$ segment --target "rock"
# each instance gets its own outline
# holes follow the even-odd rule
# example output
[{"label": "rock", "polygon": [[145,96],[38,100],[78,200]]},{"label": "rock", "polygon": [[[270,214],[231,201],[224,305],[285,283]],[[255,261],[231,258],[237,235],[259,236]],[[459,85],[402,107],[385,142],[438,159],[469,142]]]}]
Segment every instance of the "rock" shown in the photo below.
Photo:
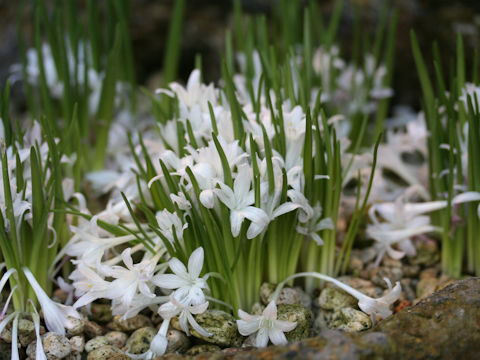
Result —
[{"label": "rock", "polygon": [[2,340],[0,340],[0,360],[11,360],[11,345],[6,342]]},{"label": "rock", "polygon": [[85,320],[76,318],[69,316],[68,318],[72,326],[66,330],[68,336],[74,336],[83,334],[84,330],[84,321]]},{"label": "rock", "polygon": [[287,321],[293,322],[297,322],[296,328],[289,332],[285,333],[285,335],[288,341],[297,341],[309,337],[313,322],[313,314],[311,310],[301,305],[297,304],[285,304],[281,305],[277,305],[277,319]]},{"label": "rock", "polygon": [[36,338],[34,323],[32,321],[25,319],[20,319],[18,323],[18,340],[23,347],[26,347],[30,343]]},{"label": "rock", "polygon": [[412,279],[403,279],[400,281],[402,288],[402,294],[400,298],[400,300],[406,299],[407,300],[411,302],[415,301],[416,296],[415,292],[412,287]]},{"label": "rock", "polygon": [[396,346],[394,359],[480,359],[480,354],[478,346],[480,342],[480,278],[471,278],[458,281],[422,300],[417,305],[402,310],[393,316],[379,323],[373,330],[385,332],[394,342]]},{"label": "rock", "polygon": [[108,339],[104,336],[98,336],[94,338],[85,343],[85,350],[88,354],[89,353],[93,351],[106,345],[109,345],[109,343]]},{"label": "rock", "polygon": [[64,358],[61,360],[82,360],[82,354],[76,353],[71,353]]},{"label": "rock", "polygon": [[153,325],[150,319],[144,315],[139,314],[135,316],[128,319],[124,319],[119,315],[114,316],[113,321],[113,330],[123,331],[127,331],[127,332],[136,330],[140,328],[147,327],[152,327]]},{"label": "rock", "polygon": [[395,268],[402,268],[403,266],[401,261],[396,259],[393,259],[388,256],[384,256],[382,260],[382,265],[386,267]]},{"label": "rock", "polygon": [[410,278],[417,277],[420,271],[420,266],[418,265],[412,265],[405,264],[402,268],[404,276]]},{"label": "rock", "polygon": [[421,271],[419,275],[419,279],[432,278],[436,278],[438,274],[438,269],[431,267],[432,268],[427,268]]},{"label": "rock", "polygon": [[90,338],[94,338],[94,337],[103,335],[104,331],[102,327],[98,324],[92,321],[84,321],[84,333]]},{"label": "rock", "polygon": [[439,262],[440,254],[437,243],[434,240],[426,238],[420,238],[418,242],[416,242],[416,247],[417,255],[408,258],[410,263],[415,265],[432,266]]},{"label": "rock", "polygon": [[393,268],[380,266],[372,271],[371,275],[371,279],[374,284],[384,288],[388,288],[388,285],[384,278],[388,278],[393,286],[394,286],[396,282],[401,280],[403,277],[403,272],[401,268]]},{"label": "rock", "polygon": [[330,311],[319,308],[313,323],[312,326],[312,334],[314,335],[318,335],[323,331],[330,329],[329,325],[331,321],[333,315],[333,311]]},{"label": "rock", "polygon": [[335,329],[343,330],[347,332],[357,332],[366,330],[372,327],[372,323],[370,317],[361,311],[351,308],[343,308],[334,312],[328,327]]},{"label": "rock", "polygon": [[[69,355],[71,351],[71,345],[69,341],[66,337],[56,333],[48,332],[41,336],[44,352],[47,357],[47,359],[52,360],[62,359]],[[32,359],[36,359],[36,339],[27,346],[26,354]]]},{"label": "rock", "polygon": [[131,357],[123,353],[116,353],[109,356],[108,356],[106,360],[130,360],[131,358]]},{"label": "rock", "polygon": [[106,323],[110,321],[112,321],[113,317],[110,304],[92,303],[90,308],[91,312],[89,316],[90,320]]},{"label": "rock", "polygon": [[264,305],[259,302],[257,302],[253,304],[252,308],[250,313],[253,315],[262,315],[263,312],[265,308],[265,305]]},{"label": "rock", "polygon": [[85,340],[83,336],[74,336],[69,339],[71,346],[71,350],[72,354],[80,354],[84,351],[85,345]]},{"label": "rock", "polygon": [[[299,288],[284,287],[280,292],[278,298],[276,302],[277,305],[284,304],[301,304],[309,308],[311,304],[311,298],[304,291]],[[260,297],[262,301],[263,305],[268,305],[272,299],[276,288],[276,285],[264,282],[260,289]]]},{"label": "rock", "polygon": [[[405,360],[435,359],[440,360],[463,359],[476,360],[480,359],[479,348],[480,336],[480,277],[458,281],[422,300],[415,306],[406,308],[378,323],[376,327],[360,333],[351,333],[335,330],[324,331],[317,337],[303,340],[283,346],[270,346],[263,349],[243,350],[227,358],[231,360],[260,359],[314,359],[325,360],[330,359],[359,360],[374,359]],[[209,357],[200,356],[193,358],[198,360],[213,359],[225,359],[222,353],[217,357],[215,353]]]},{"label": "rock", "polygon": [[215,352],[220,350],[222,349],[218,346],[210,344],[203,344],[201,345],[196,345],[192,347],[186,351],[185,355],[192,356],[198,355],[198,354]]},{"label": "rock", "polygon": [[152,327],[142,327],[144,328],[137,329],[129,338],[126,343],[127,348],[129,353],[136,354],[141,354],[147,351],[150,347],[150,343],[154,337],[157,333],[156,329]]},{"label": "rock", "polygon": [[[213,344],[226,347],[231,346],[240,346],[243,339],[238,332],[236,320],[232,315],[220,310],[208,310],[201,314],[195,315],[195,319],[199,325],[212,335],[209,337],[205,337],[201,335],[189,325],[189,329],[192,336]],[[174,328],[178,330],[181,330],[178,317],[174,317],[171,323]]]},{"label": "rock", "polygon": [[364,264],[362,260],[359,256],[352,255],[349,260],[348,267],[348,271],[354,274],[358,274],[363,268]]},{"label": "rock", "polygon": [[355,298],[344,291],[336,287],[332,286],[326,286],[322,291],[317,301],[317,305],[323,309],[328,310],[335,310],[340,309],[346,307],[356,307],[358,302]]},{"label": "rock", "polygon": [[105,336],[111,345],[112,345],[118,348],[122,348],[125,344],[128,338],[128,335],[122,332],[118,331],[111,331],[104,335]]},{"label": "rock", "polygon": [[167,337],[168,343],[166,351],[166,353],[172,353],[176,352],[181,353],[185,352],[189,347],[190,345],[190,339],[182,332],[174,329],[170,329],[167,333]]},{"label": "rock", "polygon": [[11,343],[12,339],[11,326],[11,321],[2,331],[0,335],[0,339],[7,343]]},{"label": "rock", "polygon": [[417,285],[416,292],[416,294],[417,298],[421,299],[426,297],[427,296],[432,294],[435,290],[438,284],[438,279],[429,277],[427,278],[420,279]]},{"label": "rock", "polygon": [[88,354],[87,359],[88,360],[100,360],[109,359],[115,356],[122,355],[123,355],[123,352],[119,349],[113,346],[109,345],[105,345],[101,347],[94,350]]}]

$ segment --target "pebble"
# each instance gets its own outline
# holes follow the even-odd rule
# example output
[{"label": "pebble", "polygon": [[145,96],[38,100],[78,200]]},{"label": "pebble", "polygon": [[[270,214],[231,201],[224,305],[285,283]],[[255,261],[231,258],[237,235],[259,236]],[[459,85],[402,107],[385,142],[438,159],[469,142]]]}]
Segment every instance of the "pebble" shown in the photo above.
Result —
[{"label": "pebble", "polygon": [[68,319],[71,325],[66,331],[68,337],[69,336],[75,336],[83,334],[84,330],[84,320],[82,319],[77,318],[69,316],[68,315]]},{"label": "pebble", "polygon": [[215,352],[220,350],[222,349],[218,346],[210,344],[203,344],[201,345],[196,345],[192,347],[186,351],[185,355],[192,356],[193,356],[204,353]]},{"label": "pebble", "polygon": [[89,317],[92,321],[96,321],[106,323],[113,320],[113,317],[110,304],[92,303],[91,305]]},{"label": "pebble", "polygon": [[317,300],[317,305],[323,309],[328,310],[335,310],[340,309],[346,307],[355,307],[358,301],[355,298],[344,291],[336,287],[328,286],[323,289],[320,295]]},{"label": "pebble", "polygon": [[312,334],[316,336],[320,334],[321,332],[329,329],[329,325],[331,321],[333,313],[334,312],[326,310],[320,309],[319,309],[312,325]]},{"label": "pebble", "polygon": [[85,345],[85,340],[83,336],[74,336],[69,339],[71,346],[71,352],[80,354],[84,351]]},{"label": "pebble", "polygon": [[311,310],[299,304],[285,304],[281,305],[277,305],[277,319],[280,320],[293,322],[297,322],[296,328],[289,332],[285,333],[285,335],[288,341],[297,341],[309,337],[311,330],[313,322],[313,314]]},{"label": "pebble", "polygon": [[402,295],[400,298],[401,302],[403,300],[407,300],[412,303],[415,299],[416,298],[416,294],[412,287],[412,279],[409,279],[405,278],[400,281],[402,288]]},{"label": "pebble", "polygon": [[421,271],[419,275],[419,279],[432,278],[436,278],[438,274],[438,270],[436,268],[430,267],[432,268],[427,268]]},{"label": "pebble", "polygon": [[438,262],[440,258],[440,253],[436,241],[423,237],[416,242],[416,247],[417,255],[408,258],[410,263],[413,264],[427,266],[432,266]]},{"label": "pebble", "polygon": [[384,256],[382,260],[382,265],[386,267],[395,268],[402,268],[403,266],[401,261],[397,259],[393,259],[387,256]]},{"label": "pebble", "polygon": [[126,344],[129,353],[138,355],[146,352],[150,348],[150,344],[152,340],[157,333],[156,329],[152,327],[145,327],[135,330],[127,341]]},{"label": "pebble", "polygon": [[30,343],[36,338],[34,323],[32,321],[25,319],[20,319],[18,323],[18,340],[21,345],[21,346],[26,347]]},{"label": "pebble", "polygon": [[104,335],[105,336],[109,342],[110,344],[118,348],[122,348],[125,345],[128,338],[128,335],[120,331],[111,331]]},{"label": "pebble", "polygon": [[89,353],[106,345],[110,345],[108,339],[104,336],[98,336],[86,342],[85,346],[85,350],[88,354]]},{"label": "pebble", "polygon": [[420,279],[417,285],[416,290],[416,295],[418,299],[422,299],[433,293],[436,289],[438,284],[438,279],[436,278],[422,278],[424,279]]},{"label": "pebble", "polygon": [[357,332],[366,330],[372,327],[372,323],[370,317],[361,311],[348,307],[335,311],[329,324],[329,328],[342,330],[348,332]]},{"label": "pebble", "polygon": [[263,312],[266,306],[259,302],[255,302],[257,303],[254,303],[250,312],[253,315],[262,315]]},{"label": "pebble", "polygon": [[405,277],[413,278],[418,276],[418,275],[420,271],[420,266],[418,265],[412,265],[404,264],[402,268],[404,276]]},{"label": "pebble", "polygon": [[114,316],[113,321],[113,330],[130,332],[144,327],[151,327],[153,326],[152,322],[149,318],[141,314],[137,315],[127,319],[122,319],[121,315]]},{"label": "pebble", "polygon": [[185,352],[189,347],[190,345],[190,339],[182,332],[174,329],[170,329],[167,333],[167,337],[168,343],[166,351],[166,353],[172,353],[176,352],[181,353]]},{"label": "pebble", "polygon": [[[225,347],[234,346],[240,346],[243,340],[242,336],[239,334],[235,318],[230,314],[220,310],[208,310],[201,314],[195,315],[195,319],[199,325],[212,335],[208,337],[205,337],[201,335],[189,325],[189,330],[192,336],[213,344]],[[172,326],[177,330],[181,330],[178,317],[174,317],[171,322]]]},{"label": "pebble", "polygon": [[359,274],[362,269],[363,269],[364,265],[364,264],[362,260],[359,256],[356,256],[352,255],[349,260],[348,267],[348,271],[354,274]]},{"label": "pebble", "polygon": [[[301,304],[307,307],[311,307],[311,299],[309,295],[305,293],[302,289],[298,288],[284,287],[280,292],[278,298],[276,302],[277,305],[284,304]],[[260,296],[261,300],[264,305],[268,305],[272,299],[274,293],[276,289],[276,285],[264,282],[260,289]]]},{"label": "pebble", "polygon": [[[69,341],[66,337],[56,333],[48,332],[41,336],[43,348],[47,359],[61,359],[65,357],[70,354],[71,350],[71,345]],[[26,353],[31,359],[36,359],[36,339],[27,346]]]},{"label": "pebble", "polygon": [[371,280],[374,284],[384,288],[388,288],[388,285],[384,278],[388,278],[391,282],[392,286],[395,286],[395,283],[403,278],[403,272],[401,268],[393,268],[381,266],[372,271],[371,276]]},{"label": "pebble", "polygon": [[78,353],[71,353],[64,358],[61,360],[82,360],[82,354]]},{"label": "pebble", "polygon": [[[115,356],[122,354],[124,353],[119,349],[113,346],[109,345],[105,345],[89,353],[87,357],[87,360],[100,360],[111,359]],[[125,358],[126,359],[129,357]]]},{"label": "pebble", "polygon": [[0,339],[7,343],[11,343],[12,339],[11,328],[11,321],[2,331],[0,335]]},{"label": "pebble", "polygon": [[92,338],[103,335],[104,331],[102,327],[98,324],[92,321],[84,321],[84,333],[88,336],[86,337]]}]

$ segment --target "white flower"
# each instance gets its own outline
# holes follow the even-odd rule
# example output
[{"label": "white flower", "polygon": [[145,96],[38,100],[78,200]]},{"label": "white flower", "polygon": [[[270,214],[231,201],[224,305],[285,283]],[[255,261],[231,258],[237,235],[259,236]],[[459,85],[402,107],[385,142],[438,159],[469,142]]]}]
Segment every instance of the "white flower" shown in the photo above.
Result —
[{"label": "white flower", "polygon": [[70,306],[63,305],[52,301],[38,283],[29,269],[24,266],[23,271],[32,288],[33,289],[42,309],[46,326],[48,330],[65,336],[65,328],[70,328],[74,326],[68,318],[69,317],[80,318],[80,315]]},{"label": "white flower", "polygon": [[212,335],[204,329],[197,323],[192,314],[200,314],[206,311],[209,305],[208,301],[200,304],[194,305],[188,302],[186,298],[182,301],[183,300],[178,301],[176,297],[174,292],[170,297],[170,301],[164,304],[158,309],[158,313],[167,321],[175,316],[179,315],[179,321],[180,327],[189,337],[190,333],[188,325],[189,324],[201,335],[207,337]]},{"label": "white flower", "polygon": [[[155,296],[150,287],[150,282],[153,277],[153,272],[158,261],[158,255],[153,258],[144,260],[137,264],[133,264],[131,253],[131,248],[128,248],[123,251],[121,256],[124,263],[127,268],[120,266],[109,266],[99,264],[99,271],[107,276],[116,279],[111,282],[100,282],[98,275],[95,274],[94,283],[89,291],[85,293],[82,297],[78,299],[74,305],[75,308],[85,305],[99,298],[105,298],[117,300],[124,306],[129,307],[132,303],[134,296],[139,292],[146,297],[153,298]],[[95,273],[93,270],[91,273]]]},{"label": "white flower", "polygon": [[392,314],[390,307],[394,302],[398,300],[401,295],[402,290],[401,287],[400,282],[396,282],[396,286],[392,288],[392,284],[388,278],[383,278],[387,283],[389,288],[389,292],[381,298],[374,299],[362,294],[360,297],[356,296],[350,292],[350,294],[357,298],[359,301],[358,305],[362,311],[372,316],[376,314],[380,315],[383,318],[385,318]]},{"label": "white flower", "polygon": [[[421,214],[445,208],[448,202],[444,201],[439,201],[420,203],[403,203],[403,197],[399,197],[395,202],[376,204],[372,205],[369,211],[369,216],[373,223],[367,227],[367,235],[377,241],[376,247],[379,251],[376,262],[377,266],[386,252],[393,258],[398,259],[402,257],[406,254],[411,255],[415,255],[415,249],[410,240],[410,237],[438,230],[435,226],[430,225],[430,218]],[[374,214],[378,213],[385,221],[381,223]],[[400,251],[392,248],[392,244],[398,244]]]},{"label": "white flower", "polygon": [[183,232],[188,226],[188,224],[182,224],[181,220],[176,213],[172,213],[165,209],[156,213],[156,218],[159,228],[161,232],[171,243],[175,243],[175,238],[180,242],[183,238]]},{"label": "white flower", "polygon": [[163,274],[157,275],[151,280],[154,284],[162,288],[175,290],[174,295],[179,301],[183,301],[183,299],[188,299],[188,303],[195,305],[199,305],[205,303],[205,296],[203,290],[208,290],[208,286],[206,281],[206,277],[200,278],[199,276],[203,267],[204,253],[202,246],[193,251],[188,262],[188,270],[182,262],[176,258],[172,258],[169,262],[169,266],[173,273],[174,274]]},{"label": "white flower", "polygon": [[245,218],[249,219],[252,222],[247,231],[247,238],[251,239],[260,234],[267,226],[269,222],[269,218],[265,211],[256,207],[251,206],[254,202],[254,191],[250,189],[251,182],[250,169],[247,165],[239,167],[238,173],[234,182],[233,190],[223,183],[219,182],[220,189],[214,190],[217,196],[230,210],[231,233],[235,237],[239,235],[242,223]]},{"label": "white flower", "polygon": [[288,342],[283,332],[288,332],[292,330],[296,327],[297,323],[287,321],[277,320],[277,308],[275,302],[271,301],[261,315],[251,315],[241,310],[238,310],[238,314],[241,320],[237,320],[238,331],[244,336],[252,336],[256,333],[254,344],[257,347],[263,347],[267,346],[269,340],[276,345],[286,344]]},{"label": "white flower", "polygon": [[375,299],[370,297],[332,277],[320,273],[312,272],[305,272],[299,273],[290,276],[278,285],[273,296],[274,301],[277,299],[282,288],[288,281],[301,277],[312,277],[326,281],[331,282],[341,289],[353,296],[359,301],[358,305],[362,311],[372,316],[373,320],[376,313],[383,318],[385,318],[392,314],[390,307],[395,301],[397,301],[401,294],[401,287],[400,282],[396,283],[395,287],[392,288],[390,280],[386,278],[384,278],[389,287],[389,292],[381,298]]},{"label": "white flower", "polygon": [[306,236],[310,238],[315,241],[319,245],[323,245],[323,241],[318,233],[323,230],[329,229],[330,230],[334,229],[334,225],[331,218],[326,218],[320,219],[322,212],[322,208],[318,203],[314,208],[314,214],[312,218],[305,226],[299,225],[296,228],[297,232]]}]

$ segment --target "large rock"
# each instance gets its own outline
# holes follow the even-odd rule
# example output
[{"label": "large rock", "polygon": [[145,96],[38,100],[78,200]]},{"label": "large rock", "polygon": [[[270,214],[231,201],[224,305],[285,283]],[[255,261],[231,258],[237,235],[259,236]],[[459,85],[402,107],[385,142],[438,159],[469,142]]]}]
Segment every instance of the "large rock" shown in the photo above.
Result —
[{"label": "large rock", "polygon": [[[208,338],[200,334],[189,325],[189,329],[192,336],[205,341],[222,347],[235,346],[241,346],[242,338],[238,332],[236,320],[232,315],[220,310],[208,310],[201,314],[195,315],[195,319],[201,327],[211,334]],[[178,317],[174,317],[171,322],[172,326],[178,330],[182,330],[179,323]]]},{"label": "large rock", "polygon": [[352,334],[336,330],[323,331],[319,336],[283,346],[273,346],[263,349],[241,351],[230,356],[221,352],[205,355],[198,355],[195,359],[280,359],[346,359],[350,360],[375,359],[446,359],[466,359],[473,360],[480,359],[480,278],[471,278],[458,281],[422,300],[415,306],[403,309],[396,314],[382,321],[375,327],[368,331]]}]

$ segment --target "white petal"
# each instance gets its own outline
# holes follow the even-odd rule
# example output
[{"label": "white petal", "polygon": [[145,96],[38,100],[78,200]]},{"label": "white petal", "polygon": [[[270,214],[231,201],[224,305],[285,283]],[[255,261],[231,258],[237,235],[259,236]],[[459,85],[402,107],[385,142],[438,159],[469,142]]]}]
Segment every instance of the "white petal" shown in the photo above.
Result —
[{"label": "white petal", "polygon": [[268,331],[268,330],[264,328],[260,328],[258,332],[255,341],[255,346],[260,348],[268,346],[267,345],[269,340]]},{"label": "white petal", "polygon": [[237,325],[239,333],[243,336],[247,336],[252,334],[256,332],[259,328],[260,321],[258,320],[249,321],[241,320],[237,320]]},{"label": "white petal", "polygon": [[293,330],[297,326],[297,322],[293,322],[281,320],[275,320],[274,323],[274,327],[277,328],[283,332],[288,332]]},{"label": "white petal", "polygon": [[205,208],[211,209],[214,207],[215,203],[215,198],[213,190],[205,190],[201,192],[199,197],[200,201]]},{"label": "white petal", "polygon": [[230,218],[232,235],[236,238],[239,234],[241,229],[241,225],[243,221],[244,217],[242,213],[242,212],[236,210],[232,210],[230,214]]},{"label": "white petal", "polygon": [[251,315],[240,309],[238,311],[238,315],[240,318],[241,319],[246,321],[249,322],[257,320],[261,317],[257,315]]},{"label": "white petal", "polygon": [[168,341],[166,337],[161,335],[162,334],[157,333],[152,340],[150,344],[150,350],[155,353],[155,355],[159,356],[164,354],[166,350],[168,343]]},{"label": "white petal", "polygon": [[281,330],[274,328],[273,328],[269,330],[269,337],[271,341],[274,345],[283,345],[288,343],[288,342],[284,334]]},{"label": "white petal", "polygon": [[187,279],[188,277],[188,275],[187,270],[185,266],[181,261],[176,258],[172,258],[169,262],[169,266],[172,271],[177,275],[182,278]]},{"label": "white petal", "polygon": [[242,165],[239,169],[236,177],[234,183],[234,187],[235,199],[240,200],[246,198],[248,193],[249,193],[251,181],[250,173],[250,169],[248,165]]},{"label": "white petal", "polygon": [[291,202],[287,202],[282,204],[274,210],[272,214],[272,218],[275,218],[279,216],[292,211],[295,210],[301,206],[299,204],[295,204]]},{"label": "white petal", "polygon": [[271,301],[264,310],[262,314],[264,317],[275,320],[277,319],[277,309],[275,301]]},{"label": "white petal", "polygon": [[128,248],[124,250],[121,255],[123,261],[127,268],[131,270],[133,267],[133,261],[131,255],[131,248]]},{"label": "white petal", "polygon": [[207,337],[211,336],[212,334],[208,332],[197,323],[194,318],[190,313],[187,313],[188,322],[192,327],[194,329],[201,335]]},{"label": "white petal", "polygon": [[204,251],[202,247],[199,247],[191,254],[188,263],[188,271],[192,279],[197,279],[199,276],[203,266],[204,258]]}]

